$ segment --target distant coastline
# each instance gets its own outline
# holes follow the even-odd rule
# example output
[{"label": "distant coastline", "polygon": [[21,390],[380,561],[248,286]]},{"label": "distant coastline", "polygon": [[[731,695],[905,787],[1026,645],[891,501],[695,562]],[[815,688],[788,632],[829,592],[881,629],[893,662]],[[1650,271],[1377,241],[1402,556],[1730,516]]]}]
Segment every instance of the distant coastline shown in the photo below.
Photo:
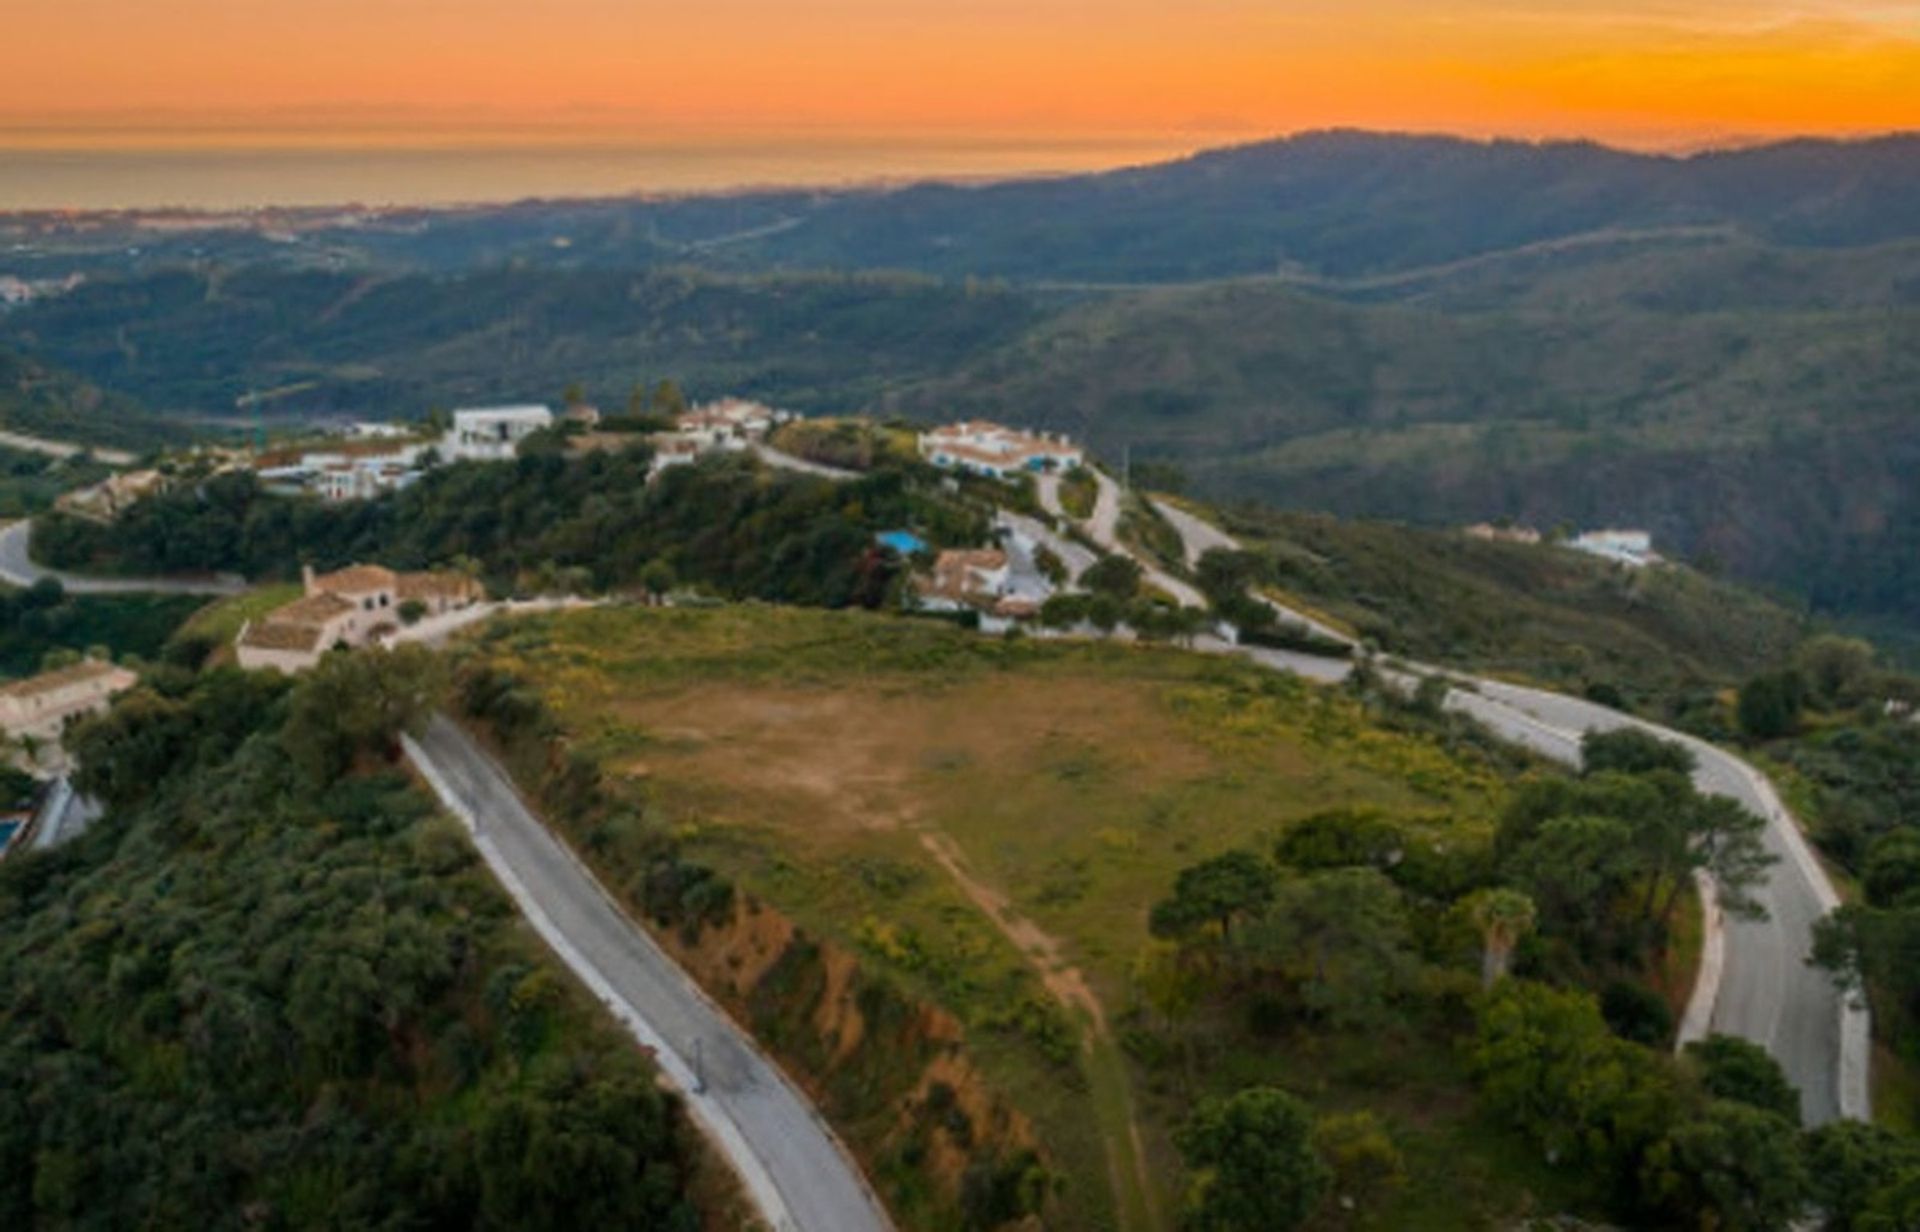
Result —
[{"label": "distant coastline", "polygon": [[228,210],[272,207],[385,206],[451,206],[546,198],[604,197],[638,193],[706,192],[764,187],[809,188],[935,179],[973,180],[1098,170],[1179,157],[1203,144],[1193,136],[1160,138],[899,140],[811,138],[785,142],[621,143],[382,146],[352,149],[304,144],[223,148],[116,148],[91,145],[8,147],[0,141],[0,211],[158,209]]}]

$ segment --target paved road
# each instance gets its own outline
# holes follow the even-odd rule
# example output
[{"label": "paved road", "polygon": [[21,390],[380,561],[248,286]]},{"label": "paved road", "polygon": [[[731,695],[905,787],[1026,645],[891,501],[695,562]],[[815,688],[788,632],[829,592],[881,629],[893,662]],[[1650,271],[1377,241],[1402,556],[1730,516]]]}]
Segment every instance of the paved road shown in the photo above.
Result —
[{"label": "paved road", "polygon": [[406,739],[406,751],[447,807],[468,826],[483,857],[541,936],[654,1056],[667,1076],[685,1093],[689,1109],[724,1152],[769,1223],[785,1232],[884,1232],[891,1223],[850,1159],[802,1095],[735,1024],[697,989],[689,977],[619,909],[580,862],[529,812],[499,767],[455,725],[441,716],[417,739]]},{"label": "paved road", "polygon": [[[1189,566],[1196,566],[1205,552],[1216,549],[1235,551],[1240,547],[1238,541],[1212,524],[1168,502],[1149,498],[1152,505],[1180,534]],[[1305,614],[1287,607],[1262,594],[1258,599],[1274,609],[1283,619],[1302,625],[1316,635],[1350,646],[1356,645],[1352,637]]]},{"label": "paved road", "polygon": [[93,447],[35,436],[14,431],[0,430],[0,447],[39,454],[63,460],[89,451],[96,460],[108,465],[121,467],[131,466],[136,459],[134,455],[126,451],[102,447]]},{"label": "paved road", "polygon": [[1719,747],[1579,699],[1498,682],[1479,681],[1478,696],[1457,690],[1451,701],[1501,728],[1521,714],[1576,741],[1585,730],[1635,726],[1687,746],[1697,758],[1696,784],[1705,792],[1732,797],[1768,821],[1763,841],[1778,859],[1759,898],[1768,907],[1766,920],[1726,919],[1725,970],[1710,1017],[1712,1031],[1752,1039],[1774,1054],[1801,1092],[1803,1116],[1813,1125],[1843,1116],[1866,1119],[1870,1112],[1869,1059],[1870,1018],[1863,1008],[1852,1006],[1823,971],[1806,964],[1814,923],[1838,905],[1838,898],[1797,825],[1764,775]]},{"label": "paved road", "polygon": [[66,777],[62,776],[54,781],[33,820],[32,850],[48,850],[76,837],[103,814],[98,802],[75,791]]},{"label": "paved road", "polygon": [[[1089,468],[1097,487],[1096,503],[1092,514],[1086,521],[1077,523],[1092,541],[1107,551],[1127,556],[1140,565],[1146,582],[1172,596],[1183,606],[1203,608],[1209,606],[1204,596],[1192,585],[1168,573],[1119,540],[1118,527],[1121,514],[1120,486],[1096,468]],[[1060,501],[1058,476],[1042,475],[1038,477],[1038,492],[1043,508],[1055,516],[1072,520]]]},{"label": "paved road", "polygon": [[1059,534],[1037,519],[1003,509],[996,514],[996,525],[1051,551],[1059,558],[1068,571],[1069,581],[1077,583],[1079,577],[1098,559],[1094,553],[1082,545]]},{"label": "paved road", "polygon": [[235,578],[109,578],[78,575],[45,568],[34,563],[30,555],[31,522],[22,520],[0,529],[0,582],[24,588],[48,578],[58,580],[69,594],[88,595],[151,593],[218,596],[238,593],[246,589],[246,582]]},{"label": "paved road", "polygon": [[434,648],[442,648],[453,635],[491,619],[495,615],[518,616],[604,605],[607,600],[568,595],[563,597],[481,602],[424,618],[409,626],[404,626],[387,634],[380,642],[387,646],[418,643]]},{"label": "paved road", "polygon": [[755,442],[751,447],[751,451],[766,464],[777,468],[837,481],[848,481],[862,478],[860,473],[807,460],[775,448],[763,442]]},{"label": "paved road", "polygon": [[[1727,919],[1718,987],[1708,978],[1698,993],[1712,1008],[1705,1016],[1713,1031],[1749,1039],[1769,1049],[1799,1089],[1805,1121],[1814,1125],[1842,1117],[1866,1120],[1870,1115],[1869,1062],[1870,1019],[1864,1008],[1852,1005],[1824,973],[1808,965],[1813,924],[1837,905],[1837,897],[1796,824],[1765,777],[1741,760],[1706,742],[1579,699],[1488,680],[1471,680],[1472,687],[1452,690],[1447,705],[1478,719],[1503,738],[1563,763],[1579,765],[1581,736],[1588,730],[1634,726],[1689,747],[1698,759],[1697,783],[1703,791],[1733,797],[1767,820],[1764,842],[1780,858],[1757,895],[1768,911],[1765,921]],[[1237,542],[1201,519],[1163,504],[1161,510],[1182,535],[1190,560],[1212,548],[1238,548]],[[1323,680],[1343,677],[1346,663],[1304,675]],[[1298,671],[1291,662],[1272,665]]]}]

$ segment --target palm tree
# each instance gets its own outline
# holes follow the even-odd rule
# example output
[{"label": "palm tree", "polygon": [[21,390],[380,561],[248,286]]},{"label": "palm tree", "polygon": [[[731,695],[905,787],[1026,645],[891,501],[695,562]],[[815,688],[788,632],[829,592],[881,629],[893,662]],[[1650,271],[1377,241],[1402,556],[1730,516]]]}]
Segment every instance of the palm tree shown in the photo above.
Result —
[{"label": "palm tree", "polygon": [[1483,934],[1483,986],[1490,988],[1507,974],[1513,951],[1519,940],[1534,927],[1536,916],[1535,904],[1526,894],[1507,888],[1493,888],[1476,893],[1467,903],[1468,916]]}]

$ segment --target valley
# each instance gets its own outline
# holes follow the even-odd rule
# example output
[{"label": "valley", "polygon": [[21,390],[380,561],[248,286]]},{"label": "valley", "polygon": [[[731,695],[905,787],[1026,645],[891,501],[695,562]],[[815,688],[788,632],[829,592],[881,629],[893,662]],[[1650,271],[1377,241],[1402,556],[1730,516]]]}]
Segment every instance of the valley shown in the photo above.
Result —
[{"label": "valley", "polygon": [[1919,1190],[1920,681],[1901,666],[1915,641],[1920,281],[1913,139],[1786,143],[1695,156],[1334,132],[1053,180],[398,210],[0,217],[23,277],[0,316],[0,669],[8,736],[0,869],[0,1222],[178,1222],[190,1205],[286,1227],[387,1216],[413,1226],[895,1227],[933,1232],[1616,1227],[1898,1229]]}]

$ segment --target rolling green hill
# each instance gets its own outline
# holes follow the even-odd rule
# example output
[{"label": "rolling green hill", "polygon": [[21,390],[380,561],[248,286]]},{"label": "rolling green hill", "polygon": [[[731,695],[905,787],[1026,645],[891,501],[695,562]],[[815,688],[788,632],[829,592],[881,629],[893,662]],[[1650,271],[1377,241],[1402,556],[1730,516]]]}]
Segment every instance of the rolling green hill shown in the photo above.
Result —
[{"label": "rolling green hill", "polygon": [[468,845],[464,833],[369,744],[355,774],[312,768],[312,726],[299,727],[300,694],[275,677],[225,672],[136,694],[75,738],[109,813],[76,841],[50,852],[17,852],[0,865],[0,1222],[11,1228],[66,1226],[184,1228],[391,1226],[700,1228],[705,1207],[715,1226],[740,1226],[729,1184],[641,1054],[523,927]]},{"label": "rolling green hill", "polygon": [[[1665,550],[1807,598],[1821,611],[1900,624],[1920,620],[1920,423],[1920,138],[1793,143],[1677,159],[1593,147],[1326,132],[1099,175],[992,185],[519,205],[403,215],[307,236],[268,255],[234,237],[208,239],[195,263],[99,270],[75,293],[0,317],[0,341],[163,412],[231,416],[237,398],[261,390],[275,415],[417,415],[430,406],[553,396],[572,381],[616,406],[636,382],[674,375],[698,395],[739,392],[809,411],[874,411],[932,420],[973,413],[1071,431],[1105,455],[1176,463],[1203,496],[1438,525],[1507,516],[1544,525],[1622,523],[1650,528]],[[67,422],[138,423],[130,407],[86,412],[87,392],[54,399]]]},{"label": "rolling green hill", "polygon": [[[1911,568],[1920,503],[1911,479],[1920,463],[1920,309],[1908,303],[1849,302],[1844,274],[1809,278],[1806,299],[1777,308],[1726,283],[1727,254],[1707,251],[1659,272],[1630,260],[1534,284],[1538,302],[1486,310],[1338,303],[1265,279],[1121,295],[1075,306],[994,354],[907,392],[898,405],[921,417],[1002,413],[1079,434],[1105,455],[1175,462],[1203,496],[1443,525],[1505,516],[1548,526],[1636,525],[1652,530],[1661,548],[1809,598],[1822,610],[1912,617],[1919,594]],[[1750,282],[1773,282],[1776,301],[1800,258],[1751,258]],[[1886,286],[1912,274],[1915,250],[1903,245],[1876,254]],[[1714,291],[1682,296],[1692,274]]]},{"label": "rolling green hill", "polygon": [[1004,289],[946,286],[918,276],[817,274],[746,278],[678,270],[644,273],[502,269],[453,276],[249,268],[171,271],[118,280],[98,280],[61,299],[0,319],[0,338],[74,368],[163,412],[232,415],[238,398],[261,391],[271,414],[419,414],[429,406],[526,398],[553,400],[568,382],[580,381],[617,407],[635,382],[674,375],[701,392],[763,393],[804,408],[842,409],[882,395],[895,382],[928,375],[1011,339],[1041,314],[1036,306]]}]

